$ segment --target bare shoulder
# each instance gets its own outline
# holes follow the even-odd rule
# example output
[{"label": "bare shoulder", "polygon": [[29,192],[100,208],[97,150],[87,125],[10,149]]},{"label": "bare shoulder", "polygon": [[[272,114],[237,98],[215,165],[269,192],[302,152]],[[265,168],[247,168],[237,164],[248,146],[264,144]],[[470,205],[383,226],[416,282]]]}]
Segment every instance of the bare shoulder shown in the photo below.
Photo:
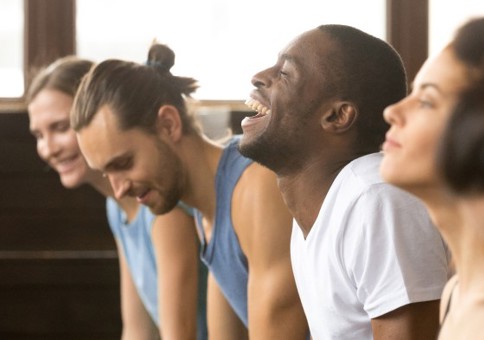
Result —
[{"label": "bare shoulder", "polygon": [[272,188],[277,189],[277,178],[274,172],[263,166],[255,162],[250,165],[247,168],[244,172],[241,177],[238,185],[244,186],[253,186],[253,184],[258,184],[262,185],[265,190],[272,187]]},{"label": "bare shoulder", "polygon": [[448,320],[446,320],[446,328],[445,333],[441,338],[443,340],[452,339],[450,340],[459,339],[467,339],[484,340],[484,332],[482,332],[482,320],[484,320],[484,302],[482,299],[479,301],[474,301],[464,306],[460,306],[458,313]]},{"label": "bare shoulder", "polygon": [[292,218],[284,202],[277,184],[277,179],[275,174],[268,169],[258,164],[254,163],[249,166],[240,179],[234,191],[232,199],[232,216],[235,229],[245,253],[253,251],[261,245],[266,245],[270,239],[273,243],[282,238],[281,243],[288,244],[292,222]]},{"label": "bare shoulder", "polygon": [[246,211],[250,210],[252,214],[262,212],[266,214],[272,214],[274,208],[278,212],[284,214],[286,209],[283,199],[277,184],[277,177],[272,171],[256,163],[252,163],[244,172],[236,186],[234,191],[232,208],[237,209],[241,209]]},{"label": "bare shoulder", "polygon": [[445,315],[448,308],[450,297],[452,293],[458,282],[458,278],[455,274],[446,284],[443,291],[440,304],[440,315],[439,319],[442,324]]}]

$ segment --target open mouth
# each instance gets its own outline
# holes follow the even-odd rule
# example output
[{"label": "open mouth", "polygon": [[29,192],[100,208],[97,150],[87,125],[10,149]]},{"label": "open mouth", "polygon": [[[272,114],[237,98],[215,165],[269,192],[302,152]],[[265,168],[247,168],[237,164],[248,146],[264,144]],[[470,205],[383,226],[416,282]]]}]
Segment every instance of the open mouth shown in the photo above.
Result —
[{"label": "open mouth", "polygon": [[259,118],[271,114],[271,109],[263,105],[263,104],[256,100],[251,98],[252,99],[248,99],[245,103],[249,108],[257,112],[258,113],[250,118]]}]

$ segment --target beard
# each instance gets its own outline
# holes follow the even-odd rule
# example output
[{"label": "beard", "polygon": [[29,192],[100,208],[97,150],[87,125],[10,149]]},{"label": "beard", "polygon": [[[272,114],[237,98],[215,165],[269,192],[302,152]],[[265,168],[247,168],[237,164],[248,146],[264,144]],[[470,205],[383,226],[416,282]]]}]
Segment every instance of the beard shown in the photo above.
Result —
[{"label": "beard", "polygon": [[176,207],[183,194],[184,180],[181,160],[171,148],[171,147],[164,142],[160,140],[156,142],[156,147],[159,153],[166,161],[159,167],[159,172],[164,175],[163,182],[170,185],[163,190],[158,190],[161,199],[153,206],[149,207],[152,212],[157,215],[162,215],[168,213]]},{"label": "beard", "polygon": [[159,202],[153,206],[149,206],[150,211],[154,214],[157,215],[162,215],[168,213],[174,209],[177,205],[179,200],[180,200],[179,195],[172,191],[163,194],[163,202]]},{"label": "beard", "polygon": [[285,175],[292,172],[297,171],[300,167],[302,159],[300,146],[294,134],[278,134],[272,135],[269,133],[265,133],[250,141],[246,140],[242,137],[238,148],[240,153],[244,156],[251,159],[274,172],[279,176]]},{"label": "beard", "polygon": [[239,144],[239,152],[246,157],[249,158],[275,172],[278,177],[286,176],[298,173],[304,167],[310,156],[307,151],[309,143],[313,143],[314,136],[319,135],[318,121],[314,115],[316,104],[304,110],[300,110],[298,114],[287,115],[274,123],[270,123],[264,131],[256,136],[249,138],[243,136]]}]

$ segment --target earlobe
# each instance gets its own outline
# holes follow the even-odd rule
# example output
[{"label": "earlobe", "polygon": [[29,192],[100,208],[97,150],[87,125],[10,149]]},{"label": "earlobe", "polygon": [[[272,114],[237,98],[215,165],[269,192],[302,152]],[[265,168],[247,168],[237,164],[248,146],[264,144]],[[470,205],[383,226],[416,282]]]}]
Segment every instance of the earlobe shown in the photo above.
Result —
[{"label": "earlobe", "polygon": [[321,125],[324,130],[330,131],[335,133],[339,133],[344,132],[351,128],[356,120],[358,114],[358,110],[354,104],[346,102],[337,103],[321,117]]},{"label": "earlobe", "polygon": [[176,142],[181,138],[182,134],[182,124],[179,113],[176,107],[169,105],[162,105],[159,109],[157,117],[156,125],[157,133],[168,136],[172,141]]}]

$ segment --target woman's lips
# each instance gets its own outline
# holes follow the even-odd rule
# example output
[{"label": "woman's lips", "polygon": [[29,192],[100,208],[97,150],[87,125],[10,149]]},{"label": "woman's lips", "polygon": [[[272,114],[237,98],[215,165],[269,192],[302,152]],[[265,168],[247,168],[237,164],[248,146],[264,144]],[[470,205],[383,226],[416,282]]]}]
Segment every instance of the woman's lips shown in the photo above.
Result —
[{"label": "woman's lips", "polygon": [[387,136],[382,148],[384,152],[385,151],[390,151],[394,149],[397,149],[401,147],[401,145],[393,139]]},{"label": "woman's lips", "polygon": [[53,168],[60,174],[66,173],[71,171],[77,168],[80,157],[79,155],[76,155],[71,157],[56,161],[50,166]]}]

